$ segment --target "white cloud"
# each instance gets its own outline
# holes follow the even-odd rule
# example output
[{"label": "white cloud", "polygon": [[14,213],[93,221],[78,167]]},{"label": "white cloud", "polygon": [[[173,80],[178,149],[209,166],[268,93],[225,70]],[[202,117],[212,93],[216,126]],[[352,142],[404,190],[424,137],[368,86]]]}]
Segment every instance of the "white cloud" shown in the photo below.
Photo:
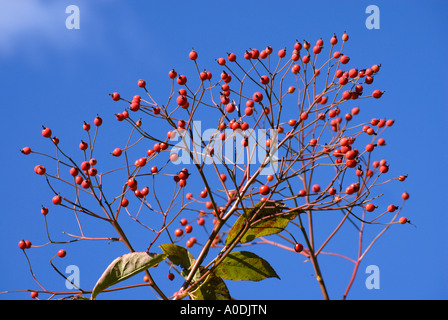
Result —
[{"label": "white cloud", "polygon": [[23,50],[32,49],[32,47],[41,44],[54,43],[61,39],[63,30],[58,30],[66,27],[61,19],[66,10],[60,12],[62,7],[55,2],[45,2],[38,0],[28,0],[24,1],[10,0],[0,0],[0,55],[9,55],[17,53],[18,50]]}]

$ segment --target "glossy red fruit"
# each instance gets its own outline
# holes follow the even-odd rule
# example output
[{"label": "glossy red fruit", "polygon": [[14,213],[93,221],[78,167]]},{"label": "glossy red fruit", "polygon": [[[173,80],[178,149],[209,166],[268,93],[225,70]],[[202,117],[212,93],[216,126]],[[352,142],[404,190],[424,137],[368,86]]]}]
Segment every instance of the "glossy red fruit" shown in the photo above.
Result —
[{"label": "glossy red fruit", "polygon": [[92,167],[92,169],[91,167],[88,171],[88,174],[91,176],[96,176],[97,174],[97,169]]},{"label": "glossy red fruit", "polygon": [[261,75],[260,82],[265,85],[266,85],[270,82],[270,78],[268,76],[264,75],[262,77]]},{"label": "glossy red fruit", "polygon": [[168,74],[169,78],[173,79],[177,77],[177,72],[173,69],[171,70],[170,70]]},{"label": "glossy red fruit", "polygon": [[260,194],[265,195],[269,194],[270,190],[270,187],[266,185],[262,185],[264,186],[261,186],[259,190],[260,190]]},{"label": "glossy red fruit", "polygon": [[402,199],[404,200],[408,200],[410,196],[409,197],[409,193],[405,192],[402,194]]},{"label": "glossy red fruit", "polygon": [[47,215],[49,213],[49,209],[46,207],[42,206],[41,211],[41,212],[43,215]]},{"label": "glossy red fruit", "polygon": [[184,218],[183,217],[180,221],[180,223],[183,227],[184,226],[188,223],[188,220]]},{"label": "glossy red fruit", "polygon": [[80,166],[80,168],[84,171],[85,171],[89,170],[91,166],[89,162],[87,161],[83,161]]},{"label": "glossy red fruit", "polygon": [[119,101],[120,99],[120,94],[116,92],[115,92],[111,94],[112,99],[115,101]]},{"label": "glossy red fruit", "polygon": [[398,210],[398,207],[392,204],[388,206],[387,209],[388,212],[394,212],[397,208]]},{"label": "glossy red fruit", "polygon": [[174,281],[175,275],[174,274],[170,272],[169,274],[168,272],[168,279],[172,281],[173,279]]},{"label": "glossy red fruit", "polygon": [[88,148],[88,143],[84,141],[81,141],[80,145],[79,143],[79,148],[84,151],[85,150]]},{"label": "glossy red fruit", "polygon": [[178,228],[177,228],[174,233],[175,233],[176,238],[177,237],[181,237],[183,234],[184,233],[182,229]]},{"label": "glossy red fruit", "polygon": [[284,58],[286,55],[286,49],[282,49],[278,51],[278,55],[280,58]]},{"label": "glossy red fruit", "polygon": [[410,221],[405,217],[400,217],[399,220],[398,220],[400,224],[404,224]]},{"label": "glossy red fruit", "polygon": [[146,81],[141,79],[139,79],[138,81],[138,85],[141,89],[142,88],[146,87]]},{"label": "glossy red fruit", "polygon": [[198,58],[198,54],[195,50],[191,50],[193,51],[190,51],[189,56],[190,59],[192,60],[196,60]]},{"label": "glossy red fruit", "polygon": [[230,103],[226,105],[226,109],[227,113],[231,113],[235,111],[236,108],[234,104],[232,103]]},{"label": "glossy red fruit", "polygon": [[177,83],[180,85],[185,85],[187,82],[187,77],[184,75],[179,75],[177,79]]},{"label": "glossy red fruit", "polygon": [[27,246],[25,240],[20,240],[18,244],[19,248],[23,250],[27,248]]},{"label": "glossy red fruit", "polygon": [[62,258],[66,256],[66,250],[62,249],[60,249],[57,254],[60,258]]},{"label": "glossy red fruit", "polygon": [[382,95],[384,93],[379,90],[375,90],[372,92],[372,96],[376,99],[379,99]]},{"label": "glossy red fruit", "polygon": [[101,117],[97,116],[96,116],[94,120],[94,125],[98,127],[101,126],[103,121]]},{"label": "glossy red fruit", "polygon": [[236,61],[236,55],[233,53],[229,53],[228,56],[228,60],[232,62]]},{"label": "glossy red fruit", "polygon": [[26,155],[29,155],[31,152],[31,148],[29,147],[25,147],[21,149],[21,152]]},{"label": "glossy red fruit", "polygon": [[343,54],[340,58],[341,65],[342,64],[347,64],[350,60],[350,58],[348,56],[344,55]]},{"label": "glossy red fruit", "polygon": [[33,300],[34,299],[38,298],[38,292],[34,291],[33,290],[30,294],[30,296]]},{"label": "glossy red fruit", "polygon": [[255,92],[253,95],[252,100],[253,98],[253,101],[257,102],[261,102],[263,99],[263,94],[260,92]]},{"label": "glossy red fruit", "polygon": [[113,156],[118,157],[122,154],[122,150],[119,148],[115,148],[112,153]]},{"label": "glossy red fruit", "polygon": [[200,218],[197,220],[197,224],[201,226],[205,224],[205,219],[204,218]]},{"label": "glossy red fruit", "polygon": [[321,190],[320,185],[316,184],[312,186],[313,193],[314,192],[319,192]]},{"label": "glossy red fruit", "polygon": [[193,229],[191,225],[186,225],[185,228],[185,232],[187,233],[191,233]]},{"label": "glossy red fruit", "polygon": [[300,253],[303,249],[303,245],[300,243],[296,243],[294,247],[295,252]]},{"label": "glossy red fruit", "polygon": [[121,201],[121,206],[123,207],[127,207],[129,204],[129,200],[127,198],[123,198]]},{"label": "glossy red fruit", "polygon": [[134,191],[135,190],[137,189],[137,184],[138,186],[137,180],[134,178],[130,178],[129,180],[128,178],[127,184],[130,189]]},{"label": "glossy red fruit", "polygon": [[34,170],[36,174],[40,175],[44,175],[46,173],[46,169],[45,167],[41,165],[36,165],[38,166],[35,166]]},{"label": "glossy red fruit", "polygon": [[365,207],[366,211],[371,212],[373,212],[375,209],[375,205],[371,203],[368,203]]},{"label": "glossy red fruit", "polygon": [[47,138],[50,138],[52,134],[52,133],[51,129],[43,127],[42,133],[42,137],[43,136]]}]

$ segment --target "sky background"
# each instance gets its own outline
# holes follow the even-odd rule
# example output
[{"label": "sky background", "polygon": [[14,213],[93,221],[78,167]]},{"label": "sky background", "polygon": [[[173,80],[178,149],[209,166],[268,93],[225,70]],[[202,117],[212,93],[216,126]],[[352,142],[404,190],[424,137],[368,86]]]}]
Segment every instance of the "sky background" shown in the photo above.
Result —
[{"label": "sky background", "polygon": [[[243,53],[247,48],[273,46],[274,52],[283,47],[291,49],[296,40],[306,39],[313,43],[321,37],[328,43],[334,32],[340,37],[345,30],[351,37],[347,44],[353,66],[381,63],[382,68],[374,83],[387,93],[362,115],[368,118],[374,115],[395,119],[395,124],[386,134],[387,147],[385,155],[391,164],[390,175],[409,174],[406,183],[385,185],[385,204],[398,199],[404,190],[412,195],[402,212],[415,225],[393,226],[377,243],[362,262],[348,299],[448,299],[448,266],[446,186],[448,156],[446,124],[448,117],[448,82],[444,72],[448,45],[446,41],[448,1],[409,2],[405,1],[255,1],[122,1],[106,0],[84,1],[0,1],[0,103],[2,107],[1,127],[3,132],[1,165],[2,173],[0,219],[0,291],[38,288],[31,276],[25,256],[17,246],[19,239],[30,239],[35,246],[48,242],[40,206],[45,203],[51,210],[48,219],[53,239],[65,239],[60,231],[76,232],[76,222],[65,211],[50,204],[52,195],[43,178],[34,174],[33,169],[37,163],[51,163],[37,155],[23,156],[19,150],[25,146],[45,152],[51,149],[40,134],[42,125],[49,126],[68,148],[71,144],[76,152],[82,132],[82,121],[92,122],[97,113],[104,119],[104,131],[98,139],[99,151],[105,155],[125,140],[114,118],[114,113],[120,111],[107,94],[117,90],[127,97],[140,92],[136,85],[138,79],[145,78],[156,98],[165,98],[171,86],[166,73],[173,68],[186,74],[194,70],[187,53],[193,48],[198,51],[200,64],[220,73],[214,60],[229,51]],[[321,294],[312,274],[312,268],[301,256],[264,246],[253,249],[272,264],[282,280],[270,279],[260,282],[226,282],[232,295],[238,299],[321,299]],[[63,279],[53,271],[48,261],[61,247],[68,251],[67,257],[53,262],[63,271],[68,264],[80,267],[82,288],[91,289],[109,262],[127,251],[122,244],[97,241],[35,248],[27,251],[36,275],[47,289],[65,290]],[[322,256],[320,260],[331,298],[340,299],[350,277],[352,264],[332,256]],[[98,299],[153,299],[146,287],[135,290],[99,295]],[[380,30],[366,29],[366,6],[376,4],[380,10]],[[80,8],[80,30],[66,29],[66,7],[72,4]],[[367,265],[377,265],[380,271],[380,288],[369,290],[365,285]],[[175,292],[181,283],[180,276],[166,285],[167,266],[159,276],[167,292]],[[356,243],[356,235],[348,231],[335,245],[348,246]],[[89,226],[87,232],[98,235],[113,234],[109,226]],[[143,251],[147,244],[137,230],[130,238]],[[29,299],[29,293],[0,294],[0,299]]]}]

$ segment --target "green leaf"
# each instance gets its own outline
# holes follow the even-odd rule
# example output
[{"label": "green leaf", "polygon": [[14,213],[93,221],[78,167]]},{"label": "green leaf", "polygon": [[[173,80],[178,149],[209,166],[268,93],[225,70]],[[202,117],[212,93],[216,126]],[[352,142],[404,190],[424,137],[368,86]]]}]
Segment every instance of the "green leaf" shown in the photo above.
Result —
[{"label": "green leaf", "polygon": [[274,277],[280,279],[274,270],[268,262],[254,253],[246,251],[231,252],[216,268],[214,271],[215,275],[224,279],[233,280],[244,280],[259,281],[268,278],[272,278]]},{"label": "green leaf", "polygon": [[94,300],[98,294],[107,288],[131,277],[143,271],[156,265],[165,259],[167,255],[163,254],[140,252],[133,252],[131,253],[125,254],[115,259],[107,268],[97,282],[92,292],[91,299]]},{"label": "green leaf", "polygon": [[283,211],[285,204],[275,201],[270,201],[262,208],[258,209],[263,203],[261,202],[256,204],[253,208],[245,210],[245,214],[240,216],[230,230],[225,242],[227,246],[235,239],[244,228],[249,219],[255,215],[255,219],[240,240],[239,243],[244,243],[249,242],[259,237],[279,233],[285,229],[289,222],[299,214],[299,212],[294,212],[282,215],[277,215]]},{"label": "green leaf", "polygon": [[[191,292],[190,298],[194,300],[230,300],[231,298],[229,291],[225,283],[222,278],[218,277],[211,272],[206,278],[204,282],[200,284],[198,288]],[[206,269],[201,269],[201,274],[205,273]]]},{"label": "green leaf", "polygon": [[180,266],[185,269],[187,269],[192,265],[194,264],[195,260],[194,258],[189,251],[185,248],[181,246],[173,244],[163,244],[159,246],[166,255],[167,255],[169,260],[176,265]]}]

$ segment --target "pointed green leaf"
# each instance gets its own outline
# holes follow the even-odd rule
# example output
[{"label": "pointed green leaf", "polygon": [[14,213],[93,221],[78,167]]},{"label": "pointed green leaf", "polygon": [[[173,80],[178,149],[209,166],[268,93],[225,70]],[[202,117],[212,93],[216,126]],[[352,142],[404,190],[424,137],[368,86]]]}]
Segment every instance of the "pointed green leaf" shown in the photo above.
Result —
[{"label": "pointed green leaf", "polygon": [[[200,284],[198,288],[191,292],[190,298],[194,300],[230,300],[231,298],[229,291],[225,283],[222,278],[218,277],[211,272],[206,278],[204,282]],[[207,270],[202,268],[200,274],[202,274]]]},{"label": "pointed green leaf", "polygon": [[276,277],[280,279],[274,270],[268,262],[254,253],[246,251],[231,252],[216,268],[214,271],[215,275],[224,279],[233,280],[244,280],[259,281],[268,278]]},{"label": "pointed green leaf", "polygon": [[178,265],[185,269],[187,269],[192,265],[194,264],[195,260],[194,258],[189,251],[185,248],[181,246],[173,244],[163,244],[159,246],[168,257],[169,260],[176,265]]},{"label": "pointed green leaf", "polygon": [[279,233],[285,229],[289,222],[299,214],[299,212],[295,212],[282,215],[277,214],[281,213],[285,205],[281,203],[272,201],[260,209],[258,209],[262,204],[261,202],[256,204],[253,209],[246,209],[245,214],[240,216],[232,227],[225,241],[226,245],[229,245],[239,234],[243,229],[248,221],[249,218],[256,214],[255,220],[252,223],[241,239],[239,243],[244,243],[249,242],[258,237]]},{"label": "pointed green leaf", "polygon": [[165,259],[167,255],[163,254],[140,252],[132,252],[116,258],[107,268],[97,282],[92,292],[91,299],[94,300],[98,294],[107,288],[131,277],[143,271],[156,265]]}]

